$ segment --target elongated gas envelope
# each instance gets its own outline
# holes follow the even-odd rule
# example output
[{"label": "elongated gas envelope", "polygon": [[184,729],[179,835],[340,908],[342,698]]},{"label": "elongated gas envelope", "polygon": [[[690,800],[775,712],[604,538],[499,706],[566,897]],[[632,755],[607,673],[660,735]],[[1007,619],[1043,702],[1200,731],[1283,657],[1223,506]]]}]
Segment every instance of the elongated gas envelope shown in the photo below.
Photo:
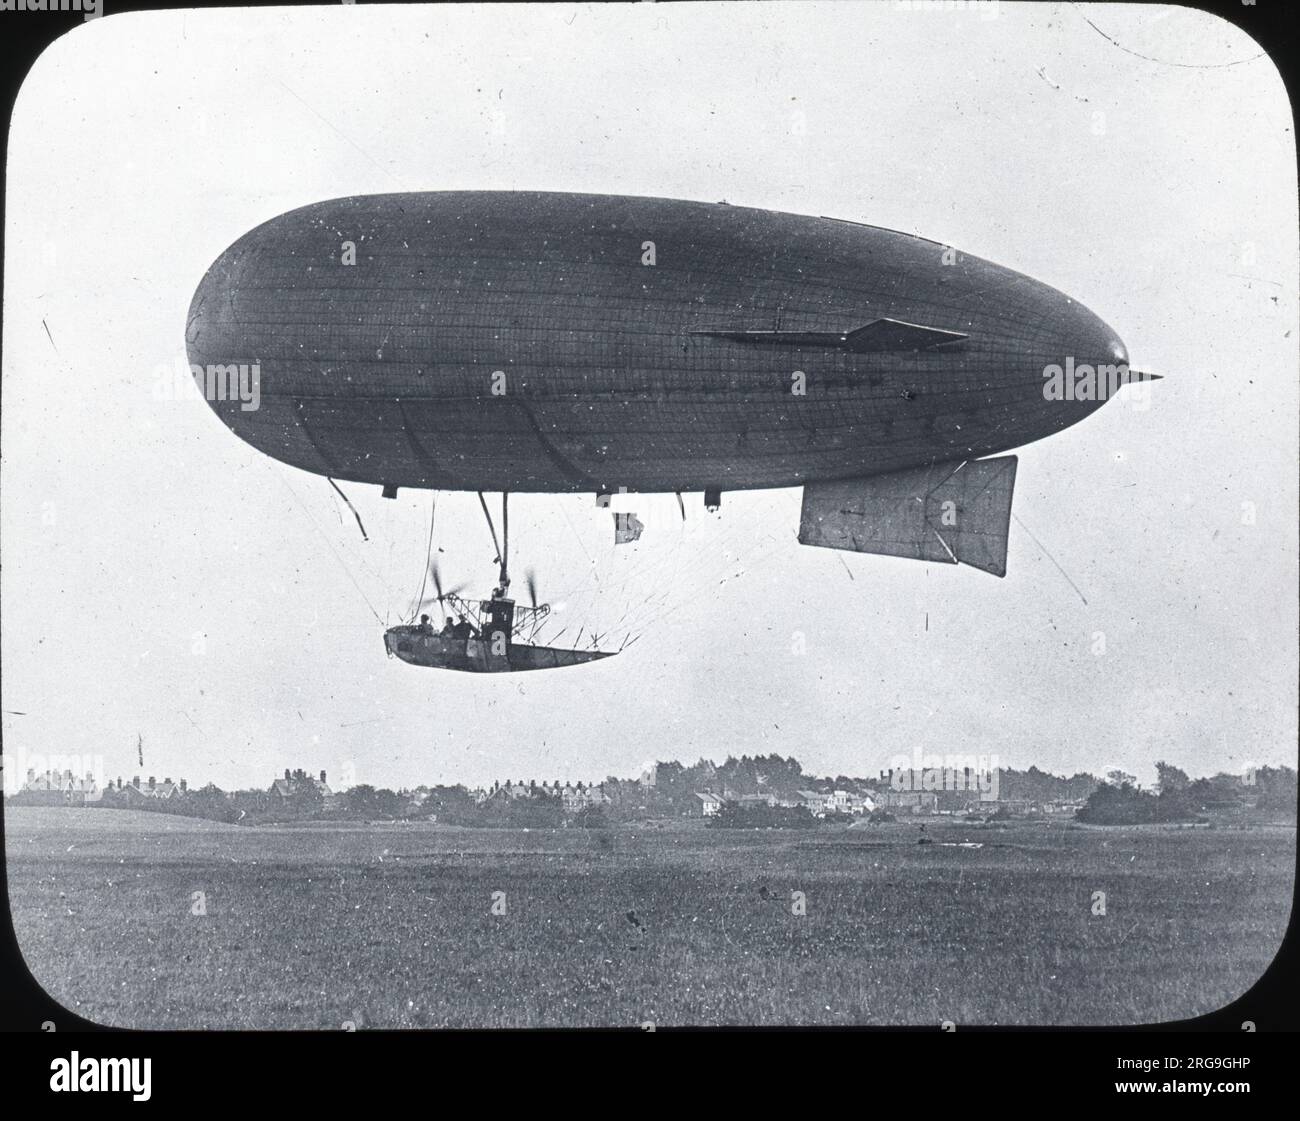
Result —
[{"label": "elongated gas envelope", "polygon": [[[1104,402],[1106,378],[1128,380],[1127,351],[1115,332],[1081,304],[1041,282],[931,241],[871,226],[725,205],[646,198],[527,192],[434,192],[353,197],[313,204],[277,217],[242,236],[215,261],[195,292],[185,329],[190,363],[206,371],[245,365],[258,371],[259,406],[209,399],[221,420],[246,442],[281,461],[335,479],[397,487],[545,492],[684,491],[805,486],[802,537],[806,543],[972,564],[998,572],[1004,563],[1014,457],[980,458],[1040,439],[1081,419]],[[977,512],[980,524],[954,522],[947,501]],[[1072,378],[1051,393],[1048,369],[1068,367]]]}]

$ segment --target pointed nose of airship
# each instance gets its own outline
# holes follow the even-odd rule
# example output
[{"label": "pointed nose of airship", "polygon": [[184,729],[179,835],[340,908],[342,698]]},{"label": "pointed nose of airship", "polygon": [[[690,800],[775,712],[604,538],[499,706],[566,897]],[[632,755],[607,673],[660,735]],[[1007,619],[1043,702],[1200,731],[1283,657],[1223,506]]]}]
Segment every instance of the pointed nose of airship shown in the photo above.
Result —
[{"label": "pointed nose of airship", "polygon": [[1110,365],[1127,367],[1129,359],[1128,350],[1118,333],[1096,314],[1075,300],[1066,297],[1061,317],[1060,343],[1064,345],[1065,354],[1076,364],[1086,364],[1094,367]]},{"label": "pointed nose of airship", "polygon": [[1102,321],[1098,321],[1102,334],[1102,339],[1100,343],[1100,349],[1106,355],[1105,364],[1128,365],[1129,359],[1127,348],[1116,332]]},{"label": "pointed nose of airship", "polygon": [[1056,290],[1041,286],[1027,296],[1023,323],[1028,332],[1023,369],[1032,372],[1035,385],[1024,405],[1025,428],[1032,428],[1035,438],[1042,438],[1081,421],[1120,393],[1123,386],[1155,379],[1153,375],[1131,370],[1129,350],[1116,330],[1082,303]]},{"label": "pointed nose of airship", "polygon": [[1098,370],[1099,375],[1109,367],[1119,367],[1117,385],[1158,380],[1162,379],[1163,375],[1135,369],[1131,366],[1127,348],[1116,332],[1103,321],[1089,312],[1094,323],[1089,331],[1084,332],[1076,351],[1078,363],[1086,363]]}]

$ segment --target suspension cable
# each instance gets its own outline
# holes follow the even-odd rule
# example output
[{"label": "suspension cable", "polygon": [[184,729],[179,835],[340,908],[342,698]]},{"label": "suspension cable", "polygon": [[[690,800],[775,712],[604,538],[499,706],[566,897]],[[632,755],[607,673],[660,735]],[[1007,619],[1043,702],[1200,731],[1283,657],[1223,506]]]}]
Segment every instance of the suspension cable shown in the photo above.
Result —
[{"label": "suspension cable", "polygon": [[500,555],[501,551],[493,522],[484,497],[484,492],[478,491],[478,496],[480,503],[489,526],[494,547],[497,553],[497,560],[500,561]]},{"label": "suspension cable", "polygon": [[508,565],[509,536],[508,515],[508,492],[502,491],[503,541],[500,562],[500,585],[504,591],[508,589],[509,584]]},{"label": "suspension cable", "polygon": [[432,563],[432,544],[436,511],[436,492],[431,492],[431,510],[430,527],[420,591],[410,610],[410,620],[413,624],[420,607],[425,601],[425,591]]}]

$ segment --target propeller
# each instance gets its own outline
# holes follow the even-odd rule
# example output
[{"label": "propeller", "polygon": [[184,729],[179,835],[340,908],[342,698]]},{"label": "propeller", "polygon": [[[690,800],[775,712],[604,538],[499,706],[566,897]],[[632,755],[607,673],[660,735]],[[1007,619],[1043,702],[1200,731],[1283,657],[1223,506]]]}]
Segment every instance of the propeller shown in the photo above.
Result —
[{"label": "propeller", "polygon": [[437,595],[424,599],[419,605],[419,609],[433,603],[441,603],[446,600],[448,596],[456,595],[465,589],[466,584],[462,582],[449,589],[444,589],[440,572],[438,559],[434,557],[430,564],[429,573]]}]

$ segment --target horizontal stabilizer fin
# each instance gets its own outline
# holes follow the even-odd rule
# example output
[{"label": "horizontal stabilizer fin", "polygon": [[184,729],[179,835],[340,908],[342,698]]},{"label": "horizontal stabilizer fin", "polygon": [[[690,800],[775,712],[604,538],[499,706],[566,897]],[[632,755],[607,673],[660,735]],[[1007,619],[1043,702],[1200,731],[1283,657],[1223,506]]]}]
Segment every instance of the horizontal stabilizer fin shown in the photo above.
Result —
[{"label": "horizontal stabilizer fin", "polygon": [[846,348],[858,352],[926,350],[941,344],[965,340],[968,336],[958,332],[918,325],[891,319],[880,319],[849,333],[846,337]]},{"label": "horizontal stabilizer fin", "polygon": [[1005,575],[1008,532],[1017,460],[1016,456],[954,462],[850,480],[809,484],[804,487],[799,540],[802,544],[954,564],[964,563],[1001,577]]},{"label": "horizontal stabilizer fin", "polygon": [[958,332],[918,325],[883,317],[848,332],[791,331],[771,330],[708,331],[692,332],[697,336],[719,338],[742,343],[834,348],[859,353],[913,351],[927,350],[939,345],[965,340],[968,336]]}]

